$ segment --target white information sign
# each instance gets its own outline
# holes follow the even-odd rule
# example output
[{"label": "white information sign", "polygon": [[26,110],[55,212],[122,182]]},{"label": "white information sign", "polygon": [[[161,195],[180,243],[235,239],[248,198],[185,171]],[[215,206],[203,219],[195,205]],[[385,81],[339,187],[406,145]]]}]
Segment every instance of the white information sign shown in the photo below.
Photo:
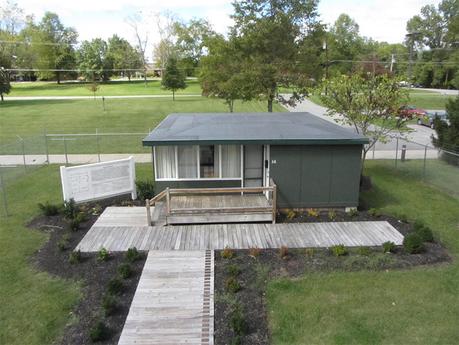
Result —
[{"label": "white information sign", "polygon": [[68,201],[73,198],[77,202],[82,202],[101,199],[124,194],[131,193],[132,199],[136,199],[135,172],[135,163],[132,156],[126,159],[117,160],[71,167],[60,166],[62,187],[64,200]]}]

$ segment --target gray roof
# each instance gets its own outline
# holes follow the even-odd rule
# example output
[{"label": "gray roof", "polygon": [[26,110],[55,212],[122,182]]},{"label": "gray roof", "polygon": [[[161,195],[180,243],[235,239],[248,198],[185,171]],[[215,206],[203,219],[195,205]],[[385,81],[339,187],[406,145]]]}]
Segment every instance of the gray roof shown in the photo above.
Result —
[{"label": "gray roof", "polygon": [[344,128],[306,112],[286,113],[175,113],[167,116],[143,141],[144,146],[192,144],[248,144],[252,143],[285,145],[292,144],[314,145],[319,144],[363,144],[368,143],[368,139],[349,129]]}]

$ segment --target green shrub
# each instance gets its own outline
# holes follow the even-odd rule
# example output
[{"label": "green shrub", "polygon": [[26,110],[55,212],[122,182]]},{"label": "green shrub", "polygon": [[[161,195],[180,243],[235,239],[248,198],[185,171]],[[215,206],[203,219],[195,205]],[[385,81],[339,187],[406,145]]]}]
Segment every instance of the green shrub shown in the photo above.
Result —
[{"label": "green shrub", "polygon": [[59,242],[58,240],[57,246],[60,251],[64,251],[68,248],[68,244],[69,244],[68,240],[66,240],[62,238]]},{"label": "green shrub", "polygon": [[119,265],[118,269],[118,273],[121,278],[126,279],[132,276],[133,272],[133,271],[131,267],[128,263],[123,263]]},{"label": "green shrub", "polygon": [[57,205],[49,203],[48,201],[43,204],[44,203],[38,203],[38,206],[43,215],[48,216],[54,216],[58,214],[60,209],[61,208]]},{"label": "green shrub", "polygon": [[254,258],[258,257],[260,255],[261,251],[261,249],[257,247],[253,247],[249,248],[249,256],[253,257]]},{"label": "green shrub", "polygon": [[103,247],[99,250],[97,258],[98,261],[108,261],[110,257],[110,253],[109,252],[106,248]]},{"label": "green shrub", "polygon": [[235,277],[239,275],[241,271],[239,267],[237,265],[233,264],[227,267],[227,273],[231,276]]},{"label": "green shrub", "polygon": [[369,256],[371,253],[371,251],[369,247],[358,247],[357,252],[359,255],[364,256]]},{"label": "green shrub", "polygon": [[318,218],[319,216],[320,215],[318,210],[316,209],[311,208],[306,210],[308,217]]},{"label": "green shrub", "polygon": [[241,286],[240,284],[235,277],[229,277],[225,282],[225,287],[228,292],[236,293],[241,290]]},{"label": "green shrub", "polygon": [[133,247],[128,249],[125,255],[125,259],[130,262],[134,262],[139,260],[143,257],[142,253],[138,251],[136,247]]},{"label": "green shrub", "polygon": [[328,218],[330,221],[334,221],[336,218],[336,212],[333,210],[329,210],[328,213]]},{"label": "green shrub", "polygon": [[66,201],[64,202],[63,213],[65,217],[65,218],[70,219],[70,220],[75,218],[80,211],[78,206],[77,206],[75,201],[73,198],[68,201]]},{"label": "green shrub", "polygon": [[288,258],[289,254],[289,250],[287,246],[281,246],[279,249],[279,257],[283,259],[284,259]]},{"label": "green shrub", "polygon": [[313,248],[306,248],[305,251],[306,256],[307,256],[311,258],[313,257],[315,253],[315,249]]},{"label": "green shrub", "polygon": [[144,200],[153,198],[155,194],[154,193],[154,182],[151,180],[138,180],[134,183],[136,183],[137,193],[139,199],[144,201]]},{"label": "green shrub", "polygon": [[231,249],[227,247],[221,252],[221,257],[225,259],[232,259],[234,256],[234,251]]},{"label": "green shrub", "polygon": [[108,290],[107,288],[108,293],[114,295],[118,294],[122,291],[124,286],[123,285],[122,281],[119,278],[115,277],[110,280],[108,284]]},{"label": "green shrub", "polygon": [[78,231],[80,228],[81,223],[87,218],[85,217],[84,213],[79,212],[74,218],[70,219],[69,225],[69,229],[72,231]]},{"label": "green shrub", "polygon": [[392,253],[394,252],[396,247],[395,243],[390,241],[387,241],[382,244],[383,252],[384,253]]},{"label": "green shrub", "polygon": [[422,222],[416,221],[413,226],[415,233],[416,233],[421,237],[424,242],[433,242],[434,239],[432,230]]},{"label": "green shrub", "polygon": [[348,254],[348,252],[344,245],[342,244],[338,245],[337,245],[330,247],[330,251],[332,254],[333,255],[337,257],[342,256],[344,256]]},{"label": "green shrub", "polygon": [[358,216],[359,212],[356,208],[352,208],[348,213],[350,217],[354,218],[354,217]]},{"label": "green shrub", "polygon": [[90,330],[90,338],[92,342],[96,342],[106,340],[108,339],[110,335],[110,331],[103,321],[102,320],[98,320]]},{"label": "green shrub", "polygon": [[78,251],[74,251],[69,254],[69,263],[71,264],[75,264],[81,262],[81,254],[80,250],[76,250]]},{"label": "green shrub", "polygon": [[416,220],[413,225],[414,232],[415,231],[416,231],[424,227],[425,227],[425,225],[422,221],[418,220]]},{"label": "green shrub", "polygon": [[113,295],[108,293],[106,294],[105,294],[103,299],[102,302],[102,307],[104,311],[105,316],[109,316],[114,314],[118,307],[118,303],[116,297]]},{"label": "green shrub", "polygon": [[381,215],[381,214],[379,210],[375,208],[372,208],[368,210],[368,214],[373,217],[380,217]]},{"label": "green shrub", "polygon": [[231,327],[236,335],[241,336],[245,334],[247,330],[247,324],[242,311],[242,306],[238,305],[232,310],[230,322],[231,326]]},{"label": "green shrub", "polygon": [[293,219],[297,216],[297,213],[292,209],[288,210],[288,211],[286,216],[287,220],[291,221]]},{"label": "green shrub", "polygon": [[423,252],[425,248],[424,245],[423,240],[419,234],[415,233],[411,233],[407,235],[406,235],[404,239],[403,244],[405,251],[410,254],[414,254]]}]

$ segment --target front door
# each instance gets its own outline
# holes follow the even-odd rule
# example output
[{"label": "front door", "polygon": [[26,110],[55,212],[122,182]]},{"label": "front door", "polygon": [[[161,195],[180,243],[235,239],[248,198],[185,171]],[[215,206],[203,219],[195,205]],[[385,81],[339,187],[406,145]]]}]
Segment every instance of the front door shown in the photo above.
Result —
[{"label": "front door", "polygon": [[246,145],[244,148],[244,187],[259,187],[263,186],[263,145]]}]

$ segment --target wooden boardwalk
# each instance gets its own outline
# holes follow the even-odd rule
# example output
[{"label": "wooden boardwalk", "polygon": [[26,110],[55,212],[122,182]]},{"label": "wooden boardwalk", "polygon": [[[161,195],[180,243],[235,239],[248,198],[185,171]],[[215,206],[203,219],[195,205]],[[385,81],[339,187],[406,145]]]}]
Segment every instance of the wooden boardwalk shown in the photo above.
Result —
[{"label": "wooden boardwalk", "polygon": [[214,289],[214,256],[213,251],[150,251],[148,256],[119,341],[118,345],[151,344],[172,345],[187,344],[212,345],[214,329],[214,305],[213,301]]},{"label": "wooden boardwalk", "polygon": [[76,248],[84,252],[94,252],[103,247],[110,251],[125,251],[132,246],[140,250],[192,250],[223,249],[227,247],[236,249],[259,248],[277,248],[284,246],[291,248],[326,247],[341,244],[351,247],[360,246],[378,246],[387,241],[391,241],[398,245],[402,245],[403,237],[399,232],[386,221],[369,221],[363,222],[298,223],[282,224],[227,224],[205,225],[171,226],[102,226],[102,223],[95,223]]}]

